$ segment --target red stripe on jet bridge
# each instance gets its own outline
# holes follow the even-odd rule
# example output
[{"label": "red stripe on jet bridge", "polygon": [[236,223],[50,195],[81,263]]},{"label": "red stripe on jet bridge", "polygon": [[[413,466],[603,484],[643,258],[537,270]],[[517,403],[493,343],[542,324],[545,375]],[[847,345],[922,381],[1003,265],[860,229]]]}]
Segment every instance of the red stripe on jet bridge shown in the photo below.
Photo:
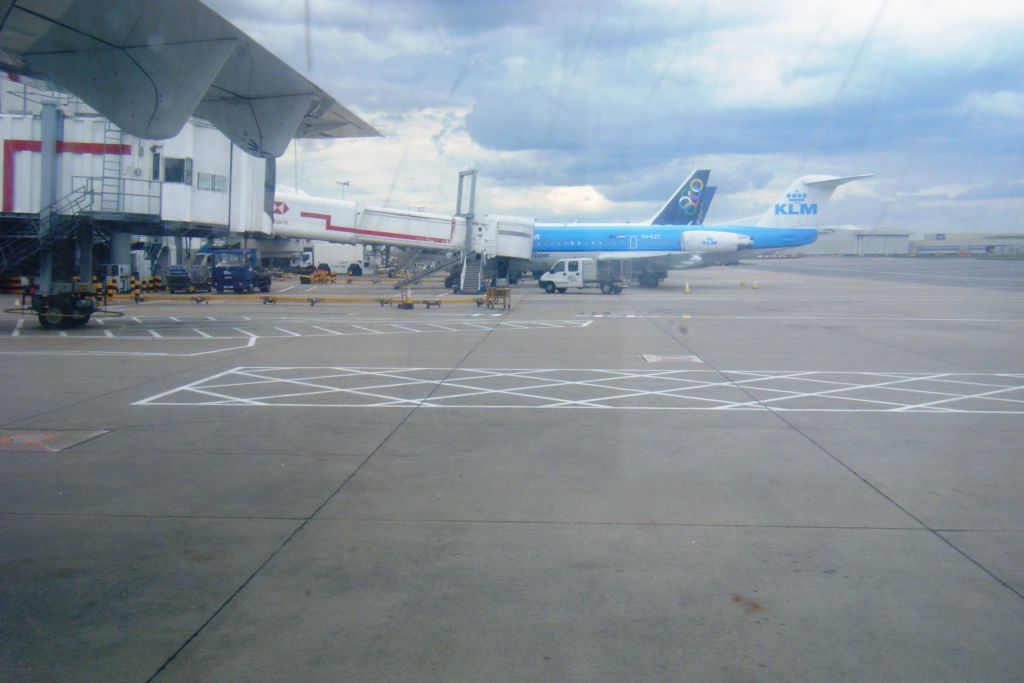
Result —
[{"label": "red stripe on jet bridge", "polygon": [[454,222],[453,220],[450,236],[448,239],[443,238],[413,235],[381,231],[362,229],[353,227],[337,226],[332,224],[330,215],[301,211],[300,212],[301,217],[320,219],[324,221],[326,230],[362,235],[388,238],[430,242],[440,244],[449,244],[454,236]]},{"label": "red stripe on jet bridge", "polygon": [[[2,207],[4,212],[13,212],[14,206],[15,154],[22,151],[41,152],[43,144],[38,140],[28,140],[8,139],[3,142],[3,202]],[[131,153],[131,146],[126,144],[113,144],[58,141],[56,147],[57,153],[86,154],[112,154],[127,155]]]}]

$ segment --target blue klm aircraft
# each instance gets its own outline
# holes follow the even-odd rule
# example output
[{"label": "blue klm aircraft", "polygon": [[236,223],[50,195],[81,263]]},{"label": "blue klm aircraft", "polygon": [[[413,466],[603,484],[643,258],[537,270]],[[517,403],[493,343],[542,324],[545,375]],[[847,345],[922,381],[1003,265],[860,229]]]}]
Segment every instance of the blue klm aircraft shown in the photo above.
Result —
[{"label": "blue klm aircraft", "polygon": [[666,277],[668,270],[736,261],[740,253],[754,254],[809,244],[815,242],[821,209],[840,185],[870,176],[870,174],[845,177],[810,175],[799,178],[752,224],[727,223],[708,226],[702,223],[714,188],[707,186],[709,170],[697,170],[685,181],[657,215],[645,223],[537,223],[535,227],[533,257],[528,269],[537,274],[545,271],[559,259],[588,257],[600,261],[631,261],[641,286],[655,287]]}]

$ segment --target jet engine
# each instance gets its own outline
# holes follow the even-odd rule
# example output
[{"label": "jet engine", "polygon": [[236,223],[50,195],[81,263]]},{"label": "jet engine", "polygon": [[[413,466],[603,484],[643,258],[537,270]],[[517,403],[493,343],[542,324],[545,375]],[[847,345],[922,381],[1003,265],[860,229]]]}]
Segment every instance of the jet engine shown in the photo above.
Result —
[{"label": "jet engine", "polygon": [[681,249],[686,252],[709,253],[733,252],[752,246],[753,241],[750,236],[735,233],[715,231],[696,230],[683,232]]}]

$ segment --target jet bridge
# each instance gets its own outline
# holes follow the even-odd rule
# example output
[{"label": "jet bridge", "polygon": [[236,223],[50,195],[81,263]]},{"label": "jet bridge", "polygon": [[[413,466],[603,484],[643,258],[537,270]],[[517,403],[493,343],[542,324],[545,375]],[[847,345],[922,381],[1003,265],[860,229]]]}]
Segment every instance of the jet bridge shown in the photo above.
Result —
[{"label": "jet bridge", "polygon": [[[495,271],[500,277],[507,273],[510,260],[528,262],[532,255],[535,222],[533,218],[493,215],[475,216],[471,210],[463,212],[460,205],[455,216],[400,208],[360,205],[352,201],[278,193],[275,197],[272,235],[276,237],[391,246],[411,250],[449,253],[449,259],[439,258],[432,269],[418,273],[395,287],[405,286],[443,268],[459,271],[459,289],[466,292],[478,292],[485,272]],[[476,171],[467,171],[459,175],[461,179]]]}]

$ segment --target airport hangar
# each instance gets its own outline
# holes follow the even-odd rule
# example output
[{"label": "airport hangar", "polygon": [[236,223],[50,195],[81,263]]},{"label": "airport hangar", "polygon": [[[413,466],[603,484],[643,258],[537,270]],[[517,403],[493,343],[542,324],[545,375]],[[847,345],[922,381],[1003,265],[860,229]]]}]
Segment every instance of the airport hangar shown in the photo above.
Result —
[{"label": "airport hangar", "polygon": [[851,229],[830,228],[822,229],[814,243],[790,249],[779,255],[822,256],[940,256],[944,255],[1009,257],[1024,256],[1024,232],[929,233],[915,239],[909,232],[892,229],[855,229],[851,225]]}]

